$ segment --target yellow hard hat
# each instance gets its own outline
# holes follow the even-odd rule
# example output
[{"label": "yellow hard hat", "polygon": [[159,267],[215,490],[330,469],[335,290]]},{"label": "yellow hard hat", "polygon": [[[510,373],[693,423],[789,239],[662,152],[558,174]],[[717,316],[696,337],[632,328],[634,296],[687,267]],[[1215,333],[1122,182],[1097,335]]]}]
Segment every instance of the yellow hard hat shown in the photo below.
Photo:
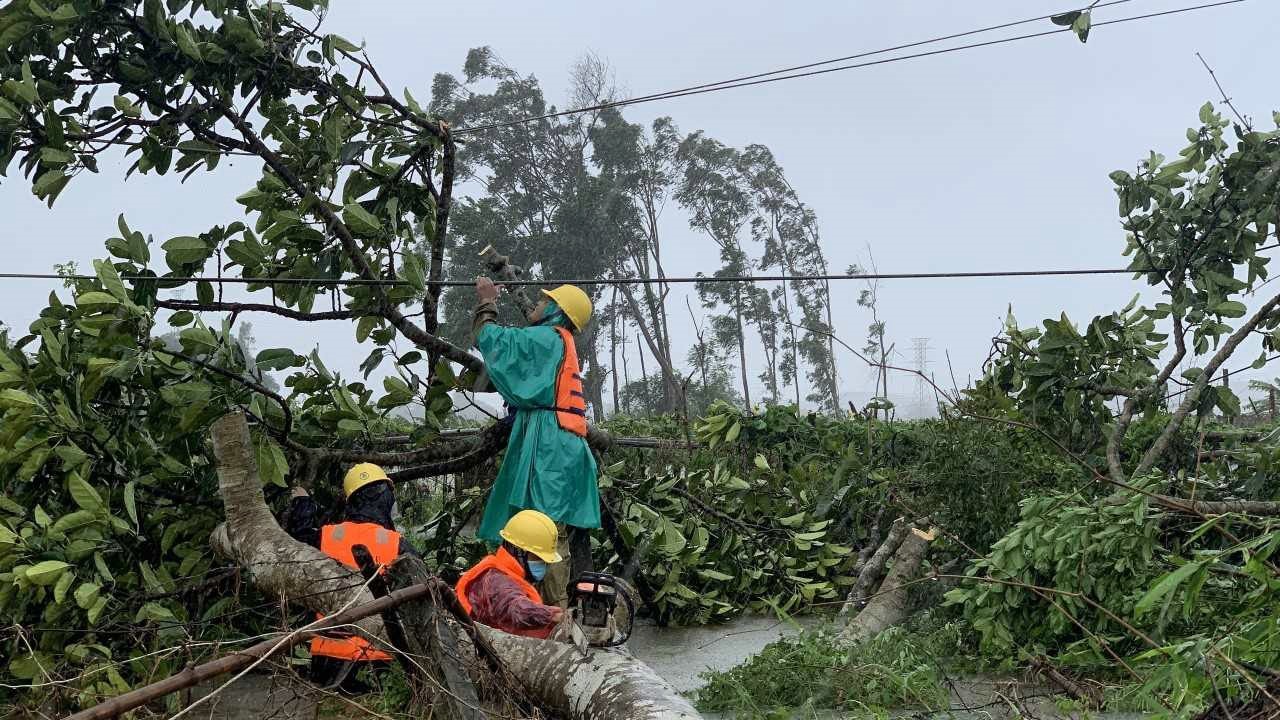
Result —
[{"label": "yellow hard hat", "polygon": [[547,515],[535,510],[522,510],[512,517],[500,532],[502,538],[519,548],[532,553],[548,563],[557,563],[564,560],[557,550],[557,530],[554,522]]},{"label": "yellow hard hat", "polygon": [[593,309],[592,304],[587,294],[578,287],[566,284],[551,290],[542,290],[543,294],[555,301],[560,308],[579,331],[585,328],[591,317]]},{"label": "yellow hard hat", "polygon": [[363,463],[353,466],[345,475],[343,483],[344,495],[349,498],[354,492],[363,487],[372,483],[390,479],[386,473],[380,466],[370,463]]}]

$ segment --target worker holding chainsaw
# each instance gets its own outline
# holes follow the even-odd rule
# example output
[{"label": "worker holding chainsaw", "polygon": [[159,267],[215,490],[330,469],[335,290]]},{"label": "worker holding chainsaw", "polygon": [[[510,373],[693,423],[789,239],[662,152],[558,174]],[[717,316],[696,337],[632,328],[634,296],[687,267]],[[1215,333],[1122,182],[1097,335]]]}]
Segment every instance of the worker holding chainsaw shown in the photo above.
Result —
[{"label": "worker holding chainsaw", "polygon": [[499,532],[502,542],[497,551],[485,557],[461,576],[455,588],[458,601],[469,616],[478,622],[512,634],[546,639],[561,621],[565,612],[561,607],[544,605],[541,596],[533,584],[543,579],[550,564],[560,563],[563,559],[556,549],[558,533],[554,522],[545,514],[532,510],[523,510],[512,517]]},{"label": "worker holding chainsaw", "polygon": [[484,357],[489,379],[511,409],[513,426],[503,461],[484,511],[477,535],[490,543],[499,544],[503,527],[521,510],[536,510],[553,520],[558,528],[556,554],[561,560],[550,565],[541,584],[541,596],[548,605],[567,606],[570,581],[569,535],[575,535],[574,549],[584,557],[575,558],[573,565],[590,569],[588,529],[601,527],[596,462],[587,444],[586,406],[574,335],[587,326],[593,307],[586,293],[571,284],[543,291],[544,298],[528,314],[529,327],[503,327],[496,322],[498,289],[488,277],[476,279],[477,305],[473,322],[476,344]]}]

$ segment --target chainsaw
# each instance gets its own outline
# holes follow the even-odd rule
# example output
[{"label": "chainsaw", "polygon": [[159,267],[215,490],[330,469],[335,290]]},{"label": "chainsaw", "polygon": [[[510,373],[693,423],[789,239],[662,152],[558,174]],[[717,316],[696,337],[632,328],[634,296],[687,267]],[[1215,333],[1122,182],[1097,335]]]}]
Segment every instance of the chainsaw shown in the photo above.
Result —
[{"label": "chainsaw", "polygon": [[[635,603],[624,582],[608,574],[591,572],[585,572],[570,588],[569,604],[574,622],[592,636],[588,644],[595,647],[615,647],[626,643],[633,631],[635,615]],[[620,601],[625,608],[626,614],[623,626],[619,626],[616,612]]]}]

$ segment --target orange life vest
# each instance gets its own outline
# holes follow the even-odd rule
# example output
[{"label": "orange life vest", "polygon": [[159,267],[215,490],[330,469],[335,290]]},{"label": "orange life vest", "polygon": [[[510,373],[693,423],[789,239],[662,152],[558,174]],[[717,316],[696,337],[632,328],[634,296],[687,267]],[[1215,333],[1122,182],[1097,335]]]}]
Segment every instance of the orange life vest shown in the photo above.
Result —
[{"label": "orange life vest", "polygon": [[557,376],[555,387],[555,411],[559,426],[563,429],[582,437],[587,436],[586,406],[582,378],[572,334],[566,329],[557,325],[556,329],[564,342],[564,354]]},{"label": "orange life vest", "polygon": [[485,557],[461,576],[455,587],[455,592],[461,606],[469,616],[473,616],[473,608],[466,594],[467,587],[484,573],[490,570],[497,570],[513,580],[517,585],[532,602],[542,604],[542,599],[536,588],[525,579],[525,571],[517,559],[504,548],[500,547],[498,551]]},{"label": "orange life vest", "polygon": [[[350,568],[358,569],[352,551],[355,545],[363,545],[367,547],[375,562],[384,566],[392,562],[399,554],[400,534],[373,523],[345,522],[321,527],[320,551]],[[312,656],[322,656],[357,662],[370,661],[388,661],[392,659],[390,655],[374,648],[368,640],[357,635],[341,635],[331,630],[328,636],[315,636],[310,643]]]}]

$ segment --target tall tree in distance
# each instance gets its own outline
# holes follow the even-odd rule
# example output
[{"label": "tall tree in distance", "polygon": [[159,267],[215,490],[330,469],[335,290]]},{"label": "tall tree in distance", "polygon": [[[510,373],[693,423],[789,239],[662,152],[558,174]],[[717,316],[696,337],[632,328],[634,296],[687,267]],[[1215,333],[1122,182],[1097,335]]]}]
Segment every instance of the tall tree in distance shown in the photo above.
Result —
[{"label": "tall tree in distance", "polygon": [[[750,221],[753,211],[750,185],[742,173],[739,152],[697,131],[682,140],[678,153],[683,173],[676,197],[689,213],[689,224],[712,239],[719,248],[721,266],[712,277],[751,276],[751,263],[741,244],[740,234]],[[709,281],[698,284],[698,291],[705,308],[727,307],[733,324],[731,330],[738,357],[743,399],[748,406],[751,402],[746,355],[745,325],[753,319],[762,317],[752,310],[770,306],[767,291],[752,284]],[[717,335],[724,340],[724,322],[713,322]]]},{"label": "tall tree in distance", "polygon": [[[763,270],[775,268],[786,276],[797,277],[828,274],[828,268],[818,235],[816,214],[802,203],[769,149],[761,144],[747,146],[743,154],[744,171],[751,182],[758,213],[752,224],[753,238],[764,246],[758,267]],[[783,377],[794,386],[796,405],[800,406],[799,372],[803,355],[810,390],[805,399],[828,411],[838,410],[838,392],[831,341],[829,292],[822,281],[802,280],[782,281],[778,297],[790,351],[782,364]],[[792,301],[799,312],[798,322],[792,310]]]},{"label": "tall tree in distance", "polygon": [[[679,171],[677,156],[680,139],[674,123],[667,117],[656,119],[647,131],[643,126],[626,122],[617,111],[607,110],[592,131],[593,160],[626,207],[618,217],[624,248],[617,271],[618,277],[651,280],[665,278],[659,222],[667,200],[673,192]],[[660,411],[671,412],[684,406],[679,372],[673,360],[666,302],[670,289],[667,283],[646,283],[634,288],[629,285],[618,285],[619,293],[659,368],[662,384]]]},{"label": "tall tree in distance", "polygon": [[[439,73],[433,83],[432,111],[456,125],[488,128],[472,134],[459,153],[458,174],[478,184],[485,192],[460,202],[455,214],[457,262],[448,269],[452,279],[465,279],[474,275],[474,261],[484,247],[491,247],[524,267],[530,277],[602,277],[610,274],[623,250],[616,217],[623,212],[609,179],[591,173],[588,163],[591,131],[600,120],[600,113],[583,113],[528,122],[514,122],[555,110],[545,99],[536,77],[520,75],[487,47],[469,51],[461,78]],[[597,320],[581,331],[576,345],[584,372],[584,390],[597,422],[603,419],[603,390],[608,371],[599,360],[599,324]],[[591,105],[609,99],[614,92],[607,64],[589,55],[573,67],[570,105]],[[446,312],[457,340],[468,334],[472,296],[464,290],[446,299]],[[598,306],[602,295],[600,286],[583,287]],[[507,308],[507,321],[520,322]]]}]

